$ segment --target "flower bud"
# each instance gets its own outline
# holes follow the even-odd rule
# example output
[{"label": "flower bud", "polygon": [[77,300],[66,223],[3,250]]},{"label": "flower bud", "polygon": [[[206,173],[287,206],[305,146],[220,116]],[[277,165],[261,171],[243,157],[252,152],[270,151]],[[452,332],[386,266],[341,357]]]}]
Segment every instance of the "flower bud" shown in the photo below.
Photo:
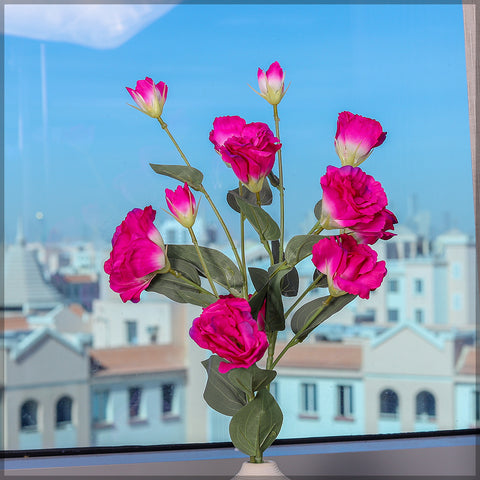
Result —
[{"label": "flower bud", "polygon": [[159,118],[162,113],[164,104],[166,100],[168,88],[164,82],[160,82],[155,85],[152,79],[146,76],[145,80],[141,80],[137,81],[136,88],[134,89],[127,87],[126,88],[139,108],[134,107],[153,118]]},{"label": "flower bud", "polygon": [[339,114],[337,122],[337,129],[335,137],[335,148],[343,166],[349,165],[355,167],[361,164],[371,153],[375,147],[379,146],[384,142],[387,133],[382,131],[382,126],[378,121],[345,111]]},{"label": "flower bud", "polygon": [[165,190],[166,199],[168,207],[172,213],[172,214],[180,224],[186,228],[192,227],[195,221],[198,209],[195,199],[189,188],[188,184],[186,183],[185,183],[183,187],[179,185],[175,191],[168,189]]},{"label": "flower bud", "polygon": [[285,94],[284,85],[284,80],[285,76],[283,71],[278,62],[273,62],[265,73],[260,67],[257,72],[260,95],[267,100],[270,104],[275,105],[279,104]]}]

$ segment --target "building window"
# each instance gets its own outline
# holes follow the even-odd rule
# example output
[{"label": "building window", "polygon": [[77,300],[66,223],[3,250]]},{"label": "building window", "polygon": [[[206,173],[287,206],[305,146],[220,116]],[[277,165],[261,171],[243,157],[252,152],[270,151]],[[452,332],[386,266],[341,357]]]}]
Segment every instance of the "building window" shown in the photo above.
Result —
[{"label": "building window", "polygon": [[133,345],[137,344],[137,322],[132,320],[127,320],[126,323],[127,343],[131,345]]},{"label": "building window", "polygon": [[435,418],[436,414],[436,404],[434,396],[430,392],[426,391],[422,391],[417,395],[416,400],[416,412],[417,420],[430,420]]},{"label": "building window", "polygon": [[306,414],[317,415],[317,385],[312,383],[301,383],[301,409],[302,413]]},{"label": "building window", "polygon": [[36,431],[38,427],[37,420],[38,403],[33,400],[28,400],[21,406],[20,419],[21,430],[28,431]]},{"label": "building window", "polygon": [[415,309],[414,315],[415,317],[415,322],[419,324],[423,324],[424,322],[424,313],[423,309]]},{"label": "building window", "polygon": [[147,326],[147,332],[149,339],[150,344],[156,344],[158,341],[158,334],[159,328],[157,325]]},{"label": "building window", "polygon": [[388,322],[398,322],[399,318],[399,313],[398,309],[388,309],[388,318],[387,316]]},{"label": "building window", "polygon": [[56,424],[57,428],[66,426],[72,423],[72,400],[69,396],[64,396],[57,401],[56,408]]},{"label": "building window", "polygon": [[108,414],[109,394],[109,390],[100,391],[94,392],[93,397],[93,408],[92,417],[94,423],[105,423],[109,421]]},{"label": "building window", "polygon": [[337,385],[337,416],[342,417],[353,417],[353,387],[349,385]]},{"label": "building window", "polygon": [[390,279],[392,280],[388,280],[387,284],[388,290],[388,292],[393,293],[395,293],[399,291],[399,284],[398,279]]},{"label": "building window", "polygon": [[386,389],[381,392],[380,397],[380,417],[387,418],[397,418],[398,414],[399,402],[397,394],[392,389]]},{"label": "building window", "polygon": [[414,292],[417,294],[422,294],[424,291],[423,279],[414,279]]},{"label": "building window", "polygon": [[129,389],[129,417],[132,421],[132,419],[138,419],[141,415],[141,403],[142,389],[138,387],[133,387]]},{"label": "building window", "polygon": [[164,416],[172,416],[177,414],[175,402],[176,393],[175,390],[175,384],[170,383],[162,385],[162,412]]}]

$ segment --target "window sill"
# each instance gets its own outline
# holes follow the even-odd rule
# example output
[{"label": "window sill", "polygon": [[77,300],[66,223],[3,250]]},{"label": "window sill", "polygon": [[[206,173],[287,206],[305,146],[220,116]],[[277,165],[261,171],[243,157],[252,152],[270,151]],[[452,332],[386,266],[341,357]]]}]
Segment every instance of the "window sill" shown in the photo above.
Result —
[{"label": "window sill", "polygon": [[97,422],[93,424],[92,428],[98,430],[109,429],[113,429],[115,426],[113,422],[103,421],[105,422]]},{"label": "window sill", "polygon": [[[281,471],[288,477],[295,478],[300,475],[310,478],[326,478],[340,475],[348,477],[409,478],[413,475],[418,477],[429,475],[447,480],[463,478],[470,480],[475,478],[476,445],[480,439],[480,430],[475,430],[412,434],[376,435],[309,439],[283,440],[278,441],[268,449],[266,457],[277,462]],[[126,479],[149,474],[157,478],[200,479],[229,479],[235,474],[246,459],[245,455],[235,450],[230,443],[173,446],[139,447],[99,447],[87,449],[67,449],[39,452],[6,452],[3,466],[6,475],[38,475],[70,477],[75,475],[96,476],[116,475]]]},{"label": "window sill", "polygon": [[148,419],[143,417],[135,417],[129,419],[129,425],[144,425],[148,424]]},{"label": "window sill", "polygon": [[180,416],[179,414],[173,413],[167,413],[162,415],[162,420],[168,422],[170,422],[179,421],[181,417]]},{"label": "window sill", "polygon": [[310,413],[302,413],[297,417],[300,419],[314,420],[318,420],[319,418],[320,417],[316,414]]},{"label": "window sill", "polygon": [[355,420],[355,418],[354,417],[346,416],[337,416],[333,418],[335,419],[334,420],[338,422],[354,422]]}]

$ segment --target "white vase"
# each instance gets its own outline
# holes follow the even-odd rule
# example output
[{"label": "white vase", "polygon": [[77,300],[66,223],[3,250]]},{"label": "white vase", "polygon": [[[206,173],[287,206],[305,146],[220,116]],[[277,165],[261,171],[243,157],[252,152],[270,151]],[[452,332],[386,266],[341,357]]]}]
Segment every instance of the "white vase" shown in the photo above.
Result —
[{"label": "white vase", "polygon": [[271,460],[268,460],[263,463],[256,463],[244,462],[240,470],[235,477],[230,480],[288,480],[288,478],[280,471],[276,462]]}]

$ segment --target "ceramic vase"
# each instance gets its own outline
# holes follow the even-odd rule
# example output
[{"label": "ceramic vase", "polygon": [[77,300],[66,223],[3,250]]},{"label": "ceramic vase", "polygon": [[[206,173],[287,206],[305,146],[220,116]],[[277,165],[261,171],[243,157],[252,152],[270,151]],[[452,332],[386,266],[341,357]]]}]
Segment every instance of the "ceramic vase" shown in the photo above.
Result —
[{"label": "ceramic vase", "polygon": [[239,472],[230,480],[289,480],[279,469],[275,461],[268,460],[263,463],[256,463],[244,462]]}]

